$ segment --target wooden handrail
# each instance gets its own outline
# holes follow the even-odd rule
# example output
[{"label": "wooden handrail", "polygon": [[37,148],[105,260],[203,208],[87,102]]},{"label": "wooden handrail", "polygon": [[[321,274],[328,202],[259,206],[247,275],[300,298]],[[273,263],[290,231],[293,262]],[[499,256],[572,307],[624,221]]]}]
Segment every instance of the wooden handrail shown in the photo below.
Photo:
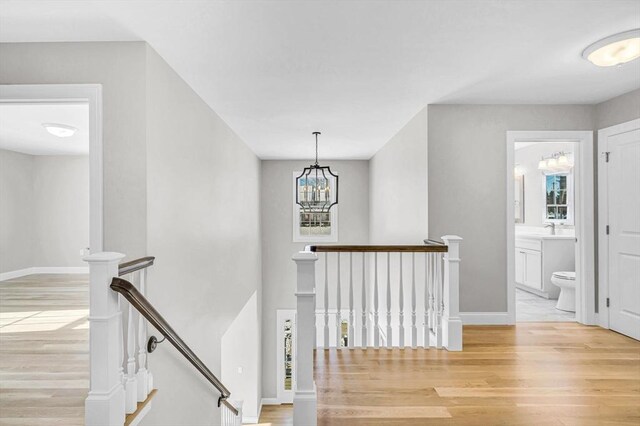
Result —
[{"label": "wooden handrail", "polygon": [[195,354],[151,304],[130,282],[121,278],[114,277],[109,288],[119,293],[138,311],[205,377],[221,394],[219,401],[229,408],[236,415],[238,415],[238,410],[226,400],[230,396],[230,392],[208,368]]},{"label": "wooden handrail", "polygon": [[144,257],[119,264],[119,276],[123,276],[130,273],[146,268],[153,265],[156,258],[152,256],[148,256]]},{"label": "wooden handrail", "polygon": [[448,252],[448,248],[445,244],[438,245],[432,244],[430,245],[314,245],[306,246],[306,251],[317,252]]}]

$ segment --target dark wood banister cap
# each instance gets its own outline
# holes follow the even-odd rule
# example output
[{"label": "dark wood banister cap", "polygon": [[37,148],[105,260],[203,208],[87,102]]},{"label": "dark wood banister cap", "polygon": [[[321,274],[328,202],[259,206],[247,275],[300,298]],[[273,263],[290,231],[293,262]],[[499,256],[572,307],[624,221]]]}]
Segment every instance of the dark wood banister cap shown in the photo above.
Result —
[{"label": "dark wood banister cap", "polygon": [[155,256],[148,256],[136,259],[119,264],[119,276],[127,275],[127,274],[143,269],[153,265],[155,260]]},{"label": "dark wood banister cap", "polygon": [[448,251],[448,247],[443,244],[431,244],[427,245],[312,245],[306,246],[306,251],[317,252],[429,252],[440,253]]}]

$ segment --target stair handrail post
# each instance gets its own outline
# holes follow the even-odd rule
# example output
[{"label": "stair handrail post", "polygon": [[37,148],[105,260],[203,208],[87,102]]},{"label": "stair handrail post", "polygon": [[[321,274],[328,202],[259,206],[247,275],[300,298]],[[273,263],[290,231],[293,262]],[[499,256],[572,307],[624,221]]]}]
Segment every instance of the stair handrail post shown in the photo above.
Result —
[{"label": "stair handrail post", "polygon": [[294,254],[293,259],[297,267],[297,284],[295,296],[297,300],[294,350],[296,374],[293,403],[294,407],[293,420],[294,425],[316,426],[317,422],[317,393],[315,383],[313,379],[313,354],[316,342],[315,319],[316,302],[315,297],[315,265],[318,259],[316,254],[310,251],[302,251]]},{"label": "stair handrail post", "polygon": [[460,317],[459,304],[459,279],[460,275],[459,266],[461,260],[459,255],[460,243],[464,239],[456,235],[446,235],[441,238],[448,247],[448,251],[444,255],[444,292],[443,296],[444,310],[442,322],[443,346],[450,351],[462,351],[462,321]]},{"label": "stair handrail post", "polygon": [[120,331],[122,324],[122,316],[118,306],[118,294],[111,290],[110,285],[113,277],[119,277],[118,265],[125,255],[113,252],[102,252],[88,255],[82,259],[89,264],[90,276],[89,282],[90,306],[89,312],[90,334],[90,389],[85,402],[85,426],[122,425],[125,421],[125,397],[124,388],[121,381],[119,360],[123,347],[122,337]]}]

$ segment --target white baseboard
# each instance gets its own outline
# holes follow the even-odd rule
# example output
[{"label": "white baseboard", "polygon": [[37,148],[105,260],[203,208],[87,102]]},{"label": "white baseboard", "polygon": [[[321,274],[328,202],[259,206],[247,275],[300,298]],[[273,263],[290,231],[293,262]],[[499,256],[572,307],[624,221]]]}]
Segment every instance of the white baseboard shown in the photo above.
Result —
[{"label": "white baseboard", "polygon": [[38,274],[89,274],[89,266],[82,267],[34,267],[22,269],[14,271],[5,272],[0,274],[0,281],[3,281],[24,276]]},{"label": "white baseboard", "polygon": [[509,325],[509,316],[507,312],[461,312],[459,315],[464,325]]},{"label": "white baseboard", "polygon": [[261,406],[264,405],[280,405],[280,403],[277,398],[262,398],[261,402]]},{"label": "white baseboard", "polygon": [[258,417],[254,417],[244,416],[244,414],[242,420],[243,424],[256,424],[259,422],[259,418]]}]

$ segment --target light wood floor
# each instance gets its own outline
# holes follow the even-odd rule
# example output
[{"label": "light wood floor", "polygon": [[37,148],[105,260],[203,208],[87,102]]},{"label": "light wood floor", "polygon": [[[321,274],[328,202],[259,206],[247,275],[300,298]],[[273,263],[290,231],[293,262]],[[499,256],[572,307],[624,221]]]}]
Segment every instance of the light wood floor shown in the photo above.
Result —
[{"label": "light wood floor", "polygon": [[[464,327],[464,352],[450,352],[434,350],[342,350],[318,351],[315,364],[318,393],[318,425],[475,425],[482,426],[505,425],[561,425],[565,426],[640,425],[640,342],[601,328],[583,326],[576,323],[521,323],[514,327]],[[291,406],[264,406],[260,422],[275,425],[291,425]]]},{"label": "light wood floor", "polygon": [[88,322],[88,275],[46,275],[27,276],[0,282],[0,425],[23,426],[27,425],[70,426],[83,424],[84,412],[84,401],[89,387]]}]

